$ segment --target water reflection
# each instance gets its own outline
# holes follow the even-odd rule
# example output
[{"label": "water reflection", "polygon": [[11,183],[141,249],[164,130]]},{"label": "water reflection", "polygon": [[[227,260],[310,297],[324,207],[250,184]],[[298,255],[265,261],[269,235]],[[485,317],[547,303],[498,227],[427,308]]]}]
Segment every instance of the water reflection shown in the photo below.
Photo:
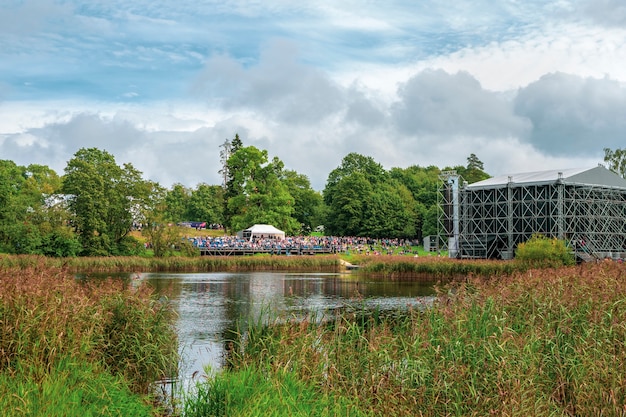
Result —
[{"label": "water reflection", "polygon": [[142,280],[147,280],[159,293],[170,298],[178,314],[177,325],[184,360],[181,377],[186,380],[193,375],[203,374],[206,366],[216,370],[221,367],[226,343],[235,336],[240,322],[250,317],[256,317],[269,309],[297,314],[313,311],[320,312],[357,302],[385,309],[421,304],[434,294],[432,285],[418,282],[390,282],[346,274],[255,272],[251,273],[149,273],[141,274]]}]

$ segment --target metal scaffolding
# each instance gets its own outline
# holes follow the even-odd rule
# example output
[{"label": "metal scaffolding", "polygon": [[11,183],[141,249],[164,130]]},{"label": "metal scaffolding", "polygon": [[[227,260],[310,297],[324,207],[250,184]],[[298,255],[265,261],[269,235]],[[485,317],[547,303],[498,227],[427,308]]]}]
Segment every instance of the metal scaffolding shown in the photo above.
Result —
[{"label": "metal scaffolding", "polygon": [[439,204],[439,214],[440,237],[455,243],[454,252],[448,247],[451,257],[511,259],[518,244],[527,241],[533,234],[538,233],[548,237],[566,240],[580,258],[626,257],[626,188],[598,185],[580,184],[564,181],[560,172],[557,179],[549,183],[521,184],[512,182],[510,176],[507,184],[491,187],[476,187],[464,185],[457,189],[458,197],[454,197],[455,190],[451,178],[461,179],[447,171],[441,177]]}]

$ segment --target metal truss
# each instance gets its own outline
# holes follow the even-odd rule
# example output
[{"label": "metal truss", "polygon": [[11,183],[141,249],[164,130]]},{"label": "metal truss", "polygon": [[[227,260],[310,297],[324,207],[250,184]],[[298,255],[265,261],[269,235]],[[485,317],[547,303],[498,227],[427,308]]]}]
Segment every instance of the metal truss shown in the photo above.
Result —
[{"label": "metal truss", "polygon": [[[560,181],[551,184],[523,185],[510,183],[506,186],[488,189],[475,189],[465,186],[458,189],[458,257],[512,259],[517,245],[530,239],[533,234],[537,233],[553,238],[564,239],[579,253],[585,252],[595,257],[626,257],[626,190],[622,189],[597,186],[566,184]],[[447,182],[447,176],[442,176],[439,200],[439,222],[440,238],[452,236],[454,217],[454,200],[450,195],[453,191]]]}]

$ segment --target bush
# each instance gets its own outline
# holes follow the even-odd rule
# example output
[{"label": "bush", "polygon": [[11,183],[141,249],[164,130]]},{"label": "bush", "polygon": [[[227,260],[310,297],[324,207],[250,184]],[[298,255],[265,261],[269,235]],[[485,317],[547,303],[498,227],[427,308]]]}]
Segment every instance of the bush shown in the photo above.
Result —
[{"label": "bush", "polygon": [[519,244],[516,250],[516,260],[527,264],[534,267],[556,267],[575,264],[575,257],[565,241],[554,238],[548,238],[540,234],[534,234],[527,242]]}]

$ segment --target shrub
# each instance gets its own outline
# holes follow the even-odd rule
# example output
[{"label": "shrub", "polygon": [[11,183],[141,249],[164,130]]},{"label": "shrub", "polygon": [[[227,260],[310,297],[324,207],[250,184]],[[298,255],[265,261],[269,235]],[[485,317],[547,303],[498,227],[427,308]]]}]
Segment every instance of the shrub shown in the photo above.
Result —
[{"label": "shrub", "polygon": [[516,260],[530,265],[534,267],[555,267],[571,265],[575,263],[574,255],[565,241],[554,238],[548,238],[540,234],[534,234],[527,242],[519,244],[516,250]]}]

